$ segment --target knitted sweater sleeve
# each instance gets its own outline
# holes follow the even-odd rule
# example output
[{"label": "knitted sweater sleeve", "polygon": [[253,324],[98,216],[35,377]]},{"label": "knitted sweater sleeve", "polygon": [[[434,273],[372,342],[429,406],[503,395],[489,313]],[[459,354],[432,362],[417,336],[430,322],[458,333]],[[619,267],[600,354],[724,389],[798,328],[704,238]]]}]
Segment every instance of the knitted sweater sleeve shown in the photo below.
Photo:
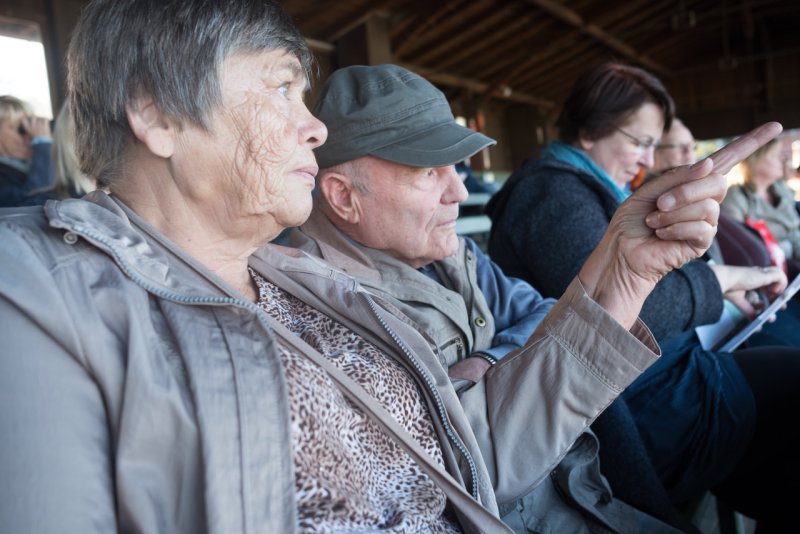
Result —
[{"label": "knitted sweater sleeve", "polygon": [[[503,215],[497,218],[498,226],[493,232],[493,238],[508,244],[499,256],[491,255],[510,275],[522,277],[530,282],[546,296],[559,297],[579,271],[583,264],[600,241],[616,208],[616,202],[601,186],[572,172],[556,169],[540,169],[536,172],[549,174],[530,177],[519,183],[504,209]],[[722,294],[714,274],[703,261],[693,261],[663,277],[645,303],[640,316],[651,329],[657,340],[665,339],[698,325],[716,321],[722,312]]]}]

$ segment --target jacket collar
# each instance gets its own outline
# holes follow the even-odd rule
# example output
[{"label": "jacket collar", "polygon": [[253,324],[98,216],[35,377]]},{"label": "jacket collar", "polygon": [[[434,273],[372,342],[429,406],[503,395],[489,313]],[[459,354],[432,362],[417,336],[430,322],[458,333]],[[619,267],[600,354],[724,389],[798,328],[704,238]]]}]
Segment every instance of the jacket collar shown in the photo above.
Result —
[{"label": "jacket collar", "polygon": [[292,245],[318,256],[337,266],[345,272],[356,278],[364,280],[378,281],[382,278],[380,270],[373,259],[364,252],[365,248],[359,245],[339,230],[335,226],[319,207],[316,203],[309,218],[300,228],[293,229],[290,235],[290,241]]},{"label": "jacket collar", "polygon": [[[382,251],[368,248],[357,243],[338,230],[326,215],[316,205],[309,219],[298,229],[294,229],[289,236],[291,244],[334,265],[345,273],[359,280],[364,286],[388,293],[400,301],[411,301],[425,303],[438,309],[448,317],[455,318],[464,315],[463,301],[458,294],[401,261]],[[441,276],[444,263],[454,261],[466,254],[464,240],[459,238],[459,250],[453,257],[435,262],[434,266]]]},{"label": "jacket collar", "polygon": [[240,298],[244,297],[166,238],[118,199],[102,191],[95,191],[80,199],[71,199],[60,201],[48,201],[44,207],[44,212],[50,226],[76,235],[111,256],[121,269],[129,275],[136,275],[158,288],[182,294],[212,294]]},{"label": "jacket collar", "polygon": [[[430,279],[407,264],[383,251],[369,248],[358,243],[339,230],[316,205],[308,220],[300,227],[291,231],[290,236],[291,245],[322,258],[343,271],[367,284],[381,282],[390,284],[397,282],[404,284],[411,282],[419,276],[427,284]],[[464,254],[465,243],[460,239],[459,249],[455,256]],[[432,264],[435,269],[443,261],[438,261]]]}]

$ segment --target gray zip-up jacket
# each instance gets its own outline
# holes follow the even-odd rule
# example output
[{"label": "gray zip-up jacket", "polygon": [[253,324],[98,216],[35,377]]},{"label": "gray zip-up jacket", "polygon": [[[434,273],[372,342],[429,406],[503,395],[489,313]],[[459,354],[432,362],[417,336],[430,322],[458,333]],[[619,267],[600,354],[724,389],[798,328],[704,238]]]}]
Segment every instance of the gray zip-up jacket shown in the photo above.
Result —
[{"label": "gray zip-up jacket", "polygon": [[[0,356],[0,530],[24,532],[296,532],[296,511],[286,384],[274,343],[293,344],[272,329],[267,315],[161,236],[124,206],[101,192],[86,199],[47,203],[45,207],[4,210],[0,215],[0,335],[4,341]],[[615,396],[656,358],[657,345],[641,323],[627,333],[574,283],[524,348],[498,365],[459,400],[426,340],[345,274],[303,254],[287,254],[267,245],[252,258],[251,266],[287,290],[353,328],[410,368],[416,377],[431,409],[449,472],[491,511],[497,513],[493,484],[502,502],[526,493],[531,482],[546,475],[580,433]],[[477,440],[504,445],[482,456]],[[504,417],[525,410],[526,419]],[[521,463],[517,448],[527,452]]]}]

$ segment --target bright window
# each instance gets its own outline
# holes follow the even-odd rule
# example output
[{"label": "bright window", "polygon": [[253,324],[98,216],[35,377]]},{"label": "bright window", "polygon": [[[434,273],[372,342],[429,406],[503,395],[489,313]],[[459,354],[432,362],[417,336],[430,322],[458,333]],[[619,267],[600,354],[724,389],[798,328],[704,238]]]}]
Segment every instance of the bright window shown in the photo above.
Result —
[{"label": "bright window", "polygon": [[23,39],[0,35],[0,95],[10,94],[30,103],[37,115],[52,118],[53,116],[44,50],[41,41]]}]

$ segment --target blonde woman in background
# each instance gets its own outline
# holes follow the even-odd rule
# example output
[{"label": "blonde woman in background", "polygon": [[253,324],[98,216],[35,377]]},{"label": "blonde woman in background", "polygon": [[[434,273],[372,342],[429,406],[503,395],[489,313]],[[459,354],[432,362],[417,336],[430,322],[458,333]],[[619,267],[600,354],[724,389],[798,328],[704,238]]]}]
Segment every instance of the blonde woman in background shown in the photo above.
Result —
[{"label": "blonde woman in background", "polygon": [[74,123],[67,101],[62,106],[54,125],[53,136],[52,157],[55,180],[53,190],[60,198],[79,197],[96,189],[96,181],[81,172],[79,162],[75,153],[74,138]]},{"label": "blonde woman in background", "polygon": [[800,258],[800,218],[796,206],[794,192],[784,180],[786,154],[784,150],[782,139],[775,139],[756,151],[742,162],[744,178],[744,184],[730,187],[721,206],[724,211],[740,222],[762,220],[782,250],[790,266],[790,271],[795,270]]},{"label": "blonde woman in background", "polygon": [[0,207],[42,204],[53,195],[44,190],[51,188],[52,180],[50,150],[52,141],[49,122],[47,118],[35,116],[29,103],[10,95],[2,95],[0,99]]}]

